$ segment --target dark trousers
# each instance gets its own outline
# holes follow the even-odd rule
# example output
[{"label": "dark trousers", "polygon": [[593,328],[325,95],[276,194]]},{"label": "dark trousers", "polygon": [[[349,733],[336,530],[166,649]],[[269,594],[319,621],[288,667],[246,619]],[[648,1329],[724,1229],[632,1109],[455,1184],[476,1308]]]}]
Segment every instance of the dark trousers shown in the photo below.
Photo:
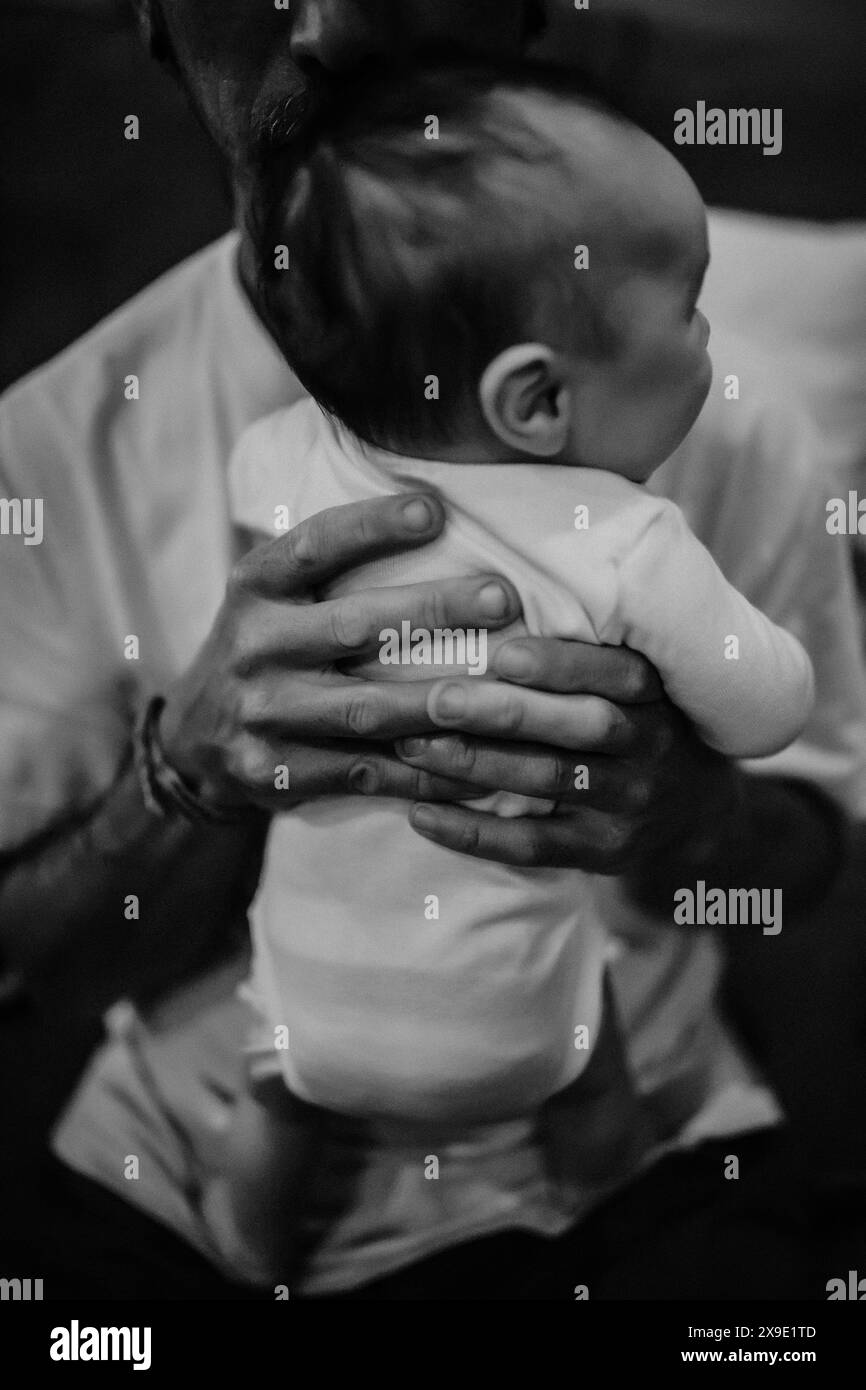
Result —
[{"label": "dark trousers", "polygon": [[[664,1159],[557,1240],[513,1231],[465,1243],[338,1298],[345,1300],[574,1300],[581,1285],[591,1300],[666,1299],[767,1299],[824,1297],[823,1284],[810,1270],[808,1224],[802,1179],[787,1133],[770,1130],[710,1144]],[[134,1209],[116,1195],[52,1162],[37,1223],[16,1255],[16,1266],[44,1278],[45,1299],[81,1298],[183,1300],[235,1300],[268,1297],[228,1283],[205,1260],[164,1227]],[[729,1156],[738,1158],[739,1178],[725,1177]]]}]

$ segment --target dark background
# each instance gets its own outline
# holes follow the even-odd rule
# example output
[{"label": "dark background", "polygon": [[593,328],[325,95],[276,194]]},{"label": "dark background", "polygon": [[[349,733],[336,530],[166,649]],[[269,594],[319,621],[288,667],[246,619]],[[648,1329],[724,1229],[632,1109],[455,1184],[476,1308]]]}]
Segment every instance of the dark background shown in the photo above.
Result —
[{"label": "dark background", "polygon": [[[189,112],[183,95],[147,56],[126,5],[112,0],[0,0],[0,129],[3,133],[0,163],[0,248],[2,323],[0,330],[0,387],[41,363],[162,272],[231,226],[230,205],[213,148]],[[140,117],[140,140],[124,139],[124,117],[130,113]]]},{"label": "dark background", "polygon": [[[161,272],[229,227],[229,204],[216,158],[175,88],[144,56],[124,5],[111,0],[0,0],[0,110],[3,138],[0,166],[0,305],[0,387],[44,361]],[[591,10],[579,18],[592,36],[593,59],[627,95],[634,111],[670,146],[675,108],[703,99],[716,105],[783,106],[784,154],[769,160],[758,150],[678,150],[708,201],[721,205],[816,219],[866,217],[863,150],[866,115],[862,0],[591,0]],[[827,1279],[866,1264],[866,832],[859,830],[853,845],[849,871],[834,897],[799,933],[787,920],[781,937],[732,940],[729,991],[731,1009],[784,1099],[814,1179],[822,1236],[819,1257]],[[45,1019],[19,999],[0,1012],[0,1109],[6,1120],[0,1175],[4,1204],[26,1214],[48,1125],[99,1033],[74,1013]],[[123,118],[133,112],[141,121],[139,142],[123,139]],[[624,36],[610,24],[625,12],[635,16]],[[556,57],[559,46],[553,31],[549,52]]]}]

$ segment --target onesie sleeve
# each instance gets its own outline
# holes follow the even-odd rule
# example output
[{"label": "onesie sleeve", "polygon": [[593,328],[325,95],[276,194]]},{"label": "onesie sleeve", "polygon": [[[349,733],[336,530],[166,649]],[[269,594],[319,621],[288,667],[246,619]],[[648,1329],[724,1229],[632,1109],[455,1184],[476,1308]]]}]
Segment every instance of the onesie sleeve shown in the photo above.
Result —
[{"label": "onesie sleeve", "polygon": [[800,734],[810,714],[815,693],[812,665],[803,647],[791,634],[773,623],[728,582],[706,548],[695,538],[678,506],[662,500],[642,531],[619,563],[616,609],[602,640],[620,642],[644,654],[658,670],[668,696],[692,720],[705,742],[720,752],[738,758],[767,756],[782,750]]}]

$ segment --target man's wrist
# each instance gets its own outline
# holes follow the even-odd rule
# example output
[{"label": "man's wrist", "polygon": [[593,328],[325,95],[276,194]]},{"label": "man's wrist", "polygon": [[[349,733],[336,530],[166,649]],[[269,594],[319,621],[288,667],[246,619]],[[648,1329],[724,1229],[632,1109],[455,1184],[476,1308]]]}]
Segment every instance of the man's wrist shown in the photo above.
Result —
[{"label": "man's wrist", "polygon": [[251,805],[249,799],[240,794],[227,791],[225,780],[214,765],[216,760],[212,749],[203,745],[189,732],[187,719],[175,689],[166,691],[164,704],[159,716],[159,743],[165,759],[196,795],[207,801],[231,810],[237,809],[242,811]]},{"label": "man's wrist", "polygon": [[141,708],[134,733],[134,760],[144,801],[149,811],[156,816],[164,818],[179,816],[191,823],[205,823],[215,825],[246,824],[263,819],[265,813],[250,803],[230,804],[221,802],[207,793],[200,783],[196,784],[181,772],[166,752],[160,733],[160,720],[166,705],[164,697],[157,695],[148,699]]}]

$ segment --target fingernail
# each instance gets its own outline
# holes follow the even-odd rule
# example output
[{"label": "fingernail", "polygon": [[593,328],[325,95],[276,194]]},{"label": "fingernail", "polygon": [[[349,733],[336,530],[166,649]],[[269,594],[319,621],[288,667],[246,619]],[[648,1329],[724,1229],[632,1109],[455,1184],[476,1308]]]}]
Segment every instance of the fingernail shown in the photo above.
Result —
[{"label": "fingernail", "polygon": [[446,685],[446,686],[435,695],[433,705],[433,716],[448,719],[458,719],[464,715],[466,710],[466,694],[462,687],[456,684]]},{"label": "fingernail", "polygon": [[407,529],[416,533],[421,533],[430,529],[433,521],[433,512],[425,499],[415,498],[403,507],[403,518]]},{"label": "fingernail", "polygon": [[421,757],[427,752],[431,745],[432,740],[421,737],[407,737],[397,741],[397,750],[399,755],[408,758]]},{"label": "fingernail", "polygon": [[506,678],[525,679],[531,676],[534,668],[532,658],[525,648],[515,647],[507,647],[498,652],[495,662],[495,668],[498,673]]},{"label": "fingernail", "polygon": [[498,583],[489,583],[483,587],[479,594],[479,601],[482,610],[486,617],[495,618],[503,616],[507,613],[510,602],[508,592]]},{"label": "fingernail", "polygon": [[410,819],[413,826],[419,830],[432,832],[436,827],[436,814],[433,807],[425,804],[418,804],[413,807],[410,813]]}]

